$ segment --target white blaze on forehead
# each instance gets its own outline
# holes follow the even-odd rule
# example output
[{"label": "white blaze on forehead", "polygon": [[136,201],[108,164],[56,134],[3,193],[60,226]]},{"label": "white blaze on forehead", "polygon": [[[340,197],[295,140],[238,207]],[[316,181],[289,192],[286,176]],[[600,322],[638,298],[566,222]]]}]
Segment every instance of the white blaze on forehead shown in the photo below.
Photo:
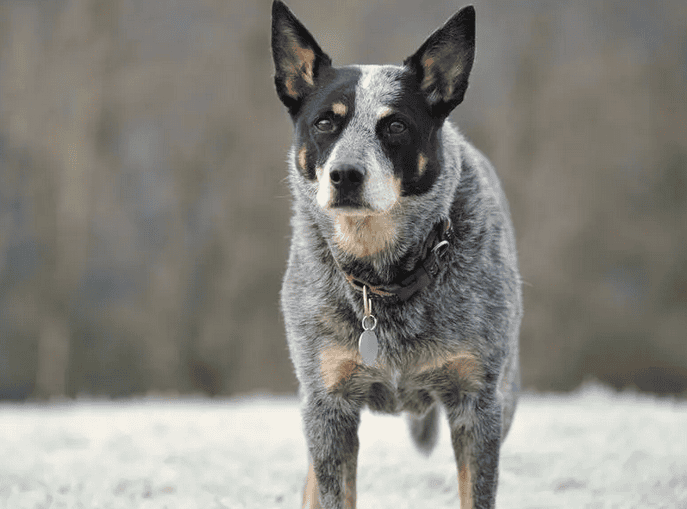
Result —
[{"label": "white blaze on forehead", "polygon": [[401,92],[401,83],[399,78],[403,72],[403,68],[389,65],[363,65],[358,67],[362,74],[356,87],[356,113],[361,112],[360,106],[363,106],[362,113],[370,113],[378,111],[379,107],[389,106],[391,102],[399,96]]},{"label": "white blaze on forehead", "polygon": [[402,92],[399,78],[403,72],[402,68],[394,66],[385,66],[371,65],[369,66],[360,66],[361,76],[357,86],[355,99],[356,105],[354,117],[351,122],[351,127],[361,135],[365,137],[365,150],[363,163],[367,171],[367,179],[365,184],[364,197],[376,210],[385,211],[391,209],[400,197],[400,181],[394,177],[394,168],[384,151],[376,134],[376,125],[382,117],[392,112],[391,105]]},{"label": "white blaze on forehead", "polygon": [[371,71],[378,66],[374,66],[370,65],[371,66],[358,66],[362,72],[362,74],[358,84],[358,89],[369,89],[374,73]]}]

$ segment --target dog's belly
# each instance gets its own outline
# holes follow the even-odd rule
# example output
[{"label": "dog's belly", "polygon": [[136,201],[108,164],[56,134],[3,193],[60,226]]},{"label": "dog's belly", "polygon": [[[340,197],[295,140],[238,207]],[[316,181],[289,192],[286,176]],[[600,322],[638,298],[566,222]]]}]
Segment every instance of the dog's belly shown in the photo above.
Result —
[{"label": "dog's belly", "polygon": [[457,351],[432,358],[427,361],[410,363],[402,366],[392,367],[379,358],[373,367],[363,364],[360,353],[336,346],[324,349],[321,354],[320,372],[326,389],[331,394],[362,406],[366,404],[371,410],[390,413],[405,411],[415,414],[424,414],[436,400],[444,402],[456,401],[465,394],[478,391],[483,382],[484,368],[480,358],[470,351]]},{"label": "dog's belly", "polygon": [[390,413],[397,413],[402,411],[406,411],[413,414],[422,415],[428,410],[437,398],[436,394],[431,391],[427,388],[418,387],[402,384],[397,386],[393,384],[393,381],[389,379],[370,383],[367,387],[364,388],[365,402],[371,410],[376,411]]}]

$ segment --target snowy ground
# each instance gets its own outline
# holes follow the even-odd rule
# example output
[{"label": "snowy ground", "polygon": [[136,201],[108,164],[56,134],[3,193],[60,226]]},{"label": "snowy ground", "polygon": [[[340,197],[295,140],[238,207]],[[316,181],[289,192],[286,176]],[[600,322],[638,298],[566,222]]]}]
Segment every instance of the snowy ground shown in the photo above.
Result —
[{"label": "snowy ground", "polygon": [[[257,398],[240,400],[164,400],[150,399],[112,402],[77,401],[40,405],[0,404],[0,509],[29,508],[299,508],[307,461],[296,399]],[[571,396],[523,396],[510,434],[502,449],[498,506],[505,508],[687,508],[687,403],[628,394],[618,395],[597,387],[588,387]],[[402,418],[365,414],[363,418],[358,478],[360,508],[458,508],[456,472],[445,426],[435,453],[428,460],[413,450]]]}]

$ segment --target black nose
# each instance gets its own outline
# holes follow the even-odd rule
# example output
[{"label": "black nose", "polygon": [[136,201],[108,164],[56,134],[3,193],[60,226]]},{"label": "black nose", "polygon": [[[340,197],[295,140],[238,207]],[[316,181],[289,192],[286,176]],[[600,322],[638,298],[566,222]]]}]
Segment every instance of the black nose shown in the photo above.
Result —
[{"label": "black nose", "polygon": [[363,182],[365,176],[365,172],[361,167],[351,164],[341,164],[330,171],[330,179],[335,189],[346,191],[352,191],[358,188]]}]

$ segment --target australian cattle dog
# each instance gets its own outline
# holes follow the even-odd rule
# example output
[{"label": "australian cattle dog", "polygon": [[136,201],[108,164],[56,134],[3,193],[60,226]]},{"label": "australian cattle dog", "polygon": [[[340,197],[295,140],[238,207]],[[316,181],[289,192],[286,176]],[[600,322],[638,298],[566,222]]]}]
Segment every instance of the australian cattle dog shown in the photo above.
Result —
[{"label": "australian cattle dog", "polygon": [[336,67],[304,26],[280,0],[273,1],[272,42],[277,94],[288,110],[294,126],[293,145],[288,155],[289,183],[293,198],[292,239],[281,299],[290,354],[300,386],[303,419],[310,463],[303,498],[304,508],[355,508],[360,409],[408,415],[410,433],[421,452],[428,454],[436,443],[440,406],[447,417],[457,470],[461,508],[491,508],[495,502],[500,447],[513,418],[519,382],[518,337],[522,313],[521,288],[514,235],[507,202],[495,172],[487,159],[456,130],[447,117],[463,100],[474,58],[475,12],[472,7],[463,8],[434,33],[401,65],[355,65]]}]

